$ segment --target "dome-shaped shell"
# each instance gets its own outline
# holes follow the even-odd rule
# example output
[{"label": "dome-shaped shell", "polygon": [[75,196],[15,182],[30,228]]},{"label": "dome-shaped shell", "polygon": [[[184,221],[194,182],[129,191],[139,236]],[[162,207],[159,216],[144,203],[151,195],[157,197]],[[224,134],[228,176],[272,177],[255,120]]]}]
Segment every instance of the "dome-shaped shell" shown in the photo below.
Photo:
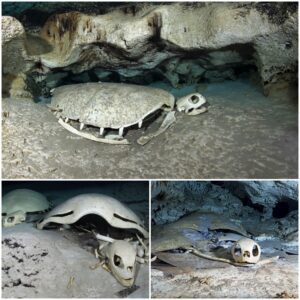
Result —
[{"label": "dome-shaped shell", "polygon": [[76,222],[81,218],[87,215],[92,214],[97,215],[105,219],[113,227],[125,229],[135,229],[142,233],[144,237],[148,237],[148,233],[143,226],[143,223],[137,215],[128,207],[114,198],[100,194],[82,194],[69,199],[56,207],[47,214],[37,225],[38,229],[43,229],[48,223],[68,224],[72,224]]},{"label": "dome-shaped shell", "polygon": [[40,193],[29,189],[16,189],[4,195],[2,202],[2,214],[10,214],[17,211],[30,212],[39,212],[47,210],[50,206],[48,201],[46,197]]},{"label": "dome-shaped shell", "polygon": [[129,84],[115,83],[85,83],[65,86],[55,89],[51,103],[51,107],[61,110],[61,116],[75,120],[79,119],[82,123],[98,127],[117,129],[123,127],[128,127],[141,121],[148,115],[164,106],[173,109],[175,104],[175,99],[173,95],[162,89]]},{"label": "dome-shaped shell", "polygon": [[55,89],[52,96],[51,105],[52,109],[60,111],[63,117],[67,117],[73,120],[78,120],[84,108],[86,103],[92,98],[96,91],[95,87],[97,86],[97,83],[86,83],[84,84],[75,84],[62,86]]}]

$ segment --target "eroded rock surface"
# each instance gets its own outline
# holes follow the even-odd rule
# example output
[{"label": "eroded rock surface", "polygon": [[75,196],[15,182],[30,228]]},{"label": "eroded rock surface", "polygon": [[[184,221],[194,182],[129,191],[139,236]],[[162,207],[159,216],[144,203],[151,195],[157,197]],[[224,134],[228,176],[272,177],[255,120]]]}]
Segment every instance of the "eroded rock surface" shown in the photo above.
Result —
[{"label": "eroded rock surface", "polygon": [[[118,293],[124,292],[124,288],[120,285],[110,273],[101,268],[93,270],[89,267],[97,264],[97,260],[92,253],[83,248],[81,238],[73,232],[69,231],[45,231],[34,228],[32,224],[25,224],[6,229],[2,232],[2,296],[6,298],[40,298],[44,297],[51,298],[71,298],[75,297],[84,298],[119,298]],[[142,265],[139,270],[136,283],[137,289],[131,293],[125,295],[131,298],[147,298],[148,294],[148,266]]]},{"label": "eroded rock surface", "polygon": [[229,265],[223,268],[209,268],[185,271],[171,271],[163,272],[159,270],[153,269],[151,278],[152,294],[153,298],[298,298],[298,271],[297,257],[291,257],[283,261],[279,261],[271,265],[267,265],[259,268],[248,268],[247,270]]},{"label": "eroded rock surface", "polygon": [[[280,3],[220,3],[140,4],[136,3],[109,10],[106,6],[103,13],[90,14],[80,6],[69,7],[64,13],[55,13],[51,7],[51,15],[42,27],[38,27],[40,39],[31,37],[27,53],[39,58],[29,73],[40,69],[45,74],[68,71],[74,74],[91,71],[93,80],[100,78],[111,80],[112,71],[123,81],[133,80],[142,83],[153,80],[153,76],[161,76],[171,82],[173,86],[205,80],[212,81],[228,79],[234,79],[239,68],[252,66],[258,70],[261,83],[269,90],[269,85],[279,81],[294,82],[297,69],[297,52],[298,24],[297,5]],[[46,51],[36,51],[36,48],[48,48],[44,45],[52,46]],[[3,28],[4,36],[9,36],[10,29]],[[9,68],[9,63],[4,59],[4,69]],[[32,31],[27,21],[26,26]],[[24,57],[23,53],[17,56]],[[25,62],[17,65],[23,66]]]},{"label": "eroded rock surface", "polygon": [[[193,181],[173,181],[159,182],[152,183],[152,224],[156,225],[161,224],[172,223],[185,215],[197,210],[204,212],[214,213],[223,216],[240,219],[247,231],[254,235],[265,235],[278,236],[285,239],[297,231],[298,225],[298,185],[297,181],[236,181],[220,183]],[[260,226],[256,226],[259,222]]]}]

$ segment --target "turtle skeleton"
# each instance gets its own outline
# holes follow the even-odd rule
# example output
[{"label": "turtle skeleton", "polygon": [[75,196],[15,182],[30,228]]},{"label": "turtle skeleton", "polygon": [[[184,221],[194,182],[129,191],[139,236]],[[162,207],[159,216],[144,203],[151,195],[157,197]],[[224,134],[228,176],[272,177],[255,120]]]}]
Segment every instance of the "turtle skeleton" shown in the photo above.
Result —
[{"label": "turtle skeleton", "polygon": [[67,225],[72,225],[76,226],[77,221],[88,215],[95,215],[100,217],[106,221],[112,228],[123,230],[131,234],[136,233],[136,240],[130,239],[116,240],[111,237],[102,235],[79,226],[79,228],[87,232],[92,232],[99,242],[99,248],[95,249],[96,256],[100,261],[97,266],[101,266],[112,273],[119,283],[124,286],[129,287],[133,285],[136,277],[136,263],[148,263],[148,249],[143,239],[148,240],[149,234],[144,226],[143,222],[129,207],[112,197],[101,194],[82,194],[71,198],[57,206],[36,224],[38,229],[44,229],[52,223]]},{"label": "turtle skeleton", "polygon": [[[260,252],[257,260],[244,258],[237,255],[233,255],[237,249],[237,245],[241,244],[242,245],[246,244],[245,250],[241,249],[241,253],[249,251],[252,245],[256,245],[259,249],[259,245],[248,237],[247,231],[240,225],[232,220],[230,220],[223,216],[211,213],[197,211],[183,217],[175,222],[163,225],[157,225],[152,228],[152,235],[151,246],[152,254],[160,258],[158,253],[178,249],[182,249],[187,253],[191,253],[199,257],[215,261],[222,262],[241,267],[250,267],[254,265],[259,266],[276,261],[278,257],[269,258],[258,261],[260,256]],[[209,241],[213,241],[214,239],[218,242],[229,241],[234,241],[235,242],[231,248],[231,255],[232,259],[217,257],[204,252],[209,251],[207,246]],[[220,230],[228,232],[220,235]]]},{"label": "turtle skeleton", "polygon": [[30,222],[35,221],[41,217],[41,216],[51,209],[52,203],[42,194],[33,190],[27,189],[16,189],[11,191],[3,196],[2,205],[2,223],[3,227],[10,227],[14,226],[23,222]]},{"label": "turtle skeleton", "polygon": [[95,249],[95,255],[98,260],[99,258],[99,263],[92,267],[92,270],[99,266],[103,267],[107,271],[112,273],[119,283],[126,287],[129,287],[133,285],[135,280],[136,274],[136,263],[144,264],[145,263],[149,263],[149,253],[148,248],[145,244],[143,240],[137,235],[137,240],[133,241],[132,239],[118,240],[113,239],[109,237],[94,233],[95,237],[99,242],[99,247]]},{"label": "turtle skeleton", "polygon": [[[162,133],[171,125],[176,121],[174,109],[175,105],[178,112],[184,111],[187,115],[196,115],[207,111],[207,107],[202,106],[206,103],[206,99],[201,95],[197,93],[190,94],[179,99],[175,102],[175,97],[170,93],[162,89],[130,84],[116,83],[99,83],[85,83],[62,86],[54,89],[51,103],[49,107],[59,119],[59,124],[72,133],[91,140],[111,144],[130,144],[127,140],[123,138],[125,129],[136,125],[141,128],[145,120],[156,111],[161,110],[168,112],[160,128],[155,133],[148,136],[144,136],[137,140],[139,144],[144,145],[154,137]],[[87,125],[99,128],[99,137],[90,133],[82,131]],[[105,135],[108,129],[118,130],[118,135]],[[78,129],[69,124],[70,120],[79,121]]]}]

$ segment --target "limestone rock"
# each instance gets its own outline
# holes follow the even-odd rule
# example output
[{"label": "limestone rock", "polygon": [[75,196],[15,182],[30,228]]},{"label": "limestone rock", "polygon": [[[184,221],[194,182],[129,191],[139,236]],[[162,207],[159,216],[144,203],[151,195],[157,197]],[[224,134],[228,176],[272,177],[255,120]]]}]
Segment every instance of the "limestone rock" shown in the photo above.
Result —
[{"label": "limestone rock", "polygon": [[25,41],[26,37],[25,32],[23,26],[16,18],[8,16],[2,16],[2,51],[3,73],[10,74],[17,74],[26,71],[28,68],[28,58],[25,47]]},{"label": "limestone rock", "polygon": [[73,74],[79,74],[79,82],[81,74],[95,75],[91,80],[108,80],[146,84],[157,78],[165,78],[175,87],[186,84],[229,79],[235,79],[236,73],[244,66],[251,66],[257,69],[266,95],[271,91],[274,84],[281,82],[284,87],[286,82],[295,82],[298,60],[297,42],[298,38],[298,24],[297,5],[281,3],[141,3],[119,5],[86,4],[82,5],[70,3],[59,8],[64,13],[55,13],[54,5],[48,8],[41,4],[31,4],[32,9],[41,9],[43,16],[53,13],[40,30],[40,37],[31,34],[38,31],[29,26],[25,10],[22,19],[26,25],[26,33],[21,23],[12,17],[3,17],[3,42],[4,72],[17,74],[21,71],[26,74],[28,70],[40,68],[41,73],[69,72],[71,82]]},{"label": "limestone rock", "polygon": [[186,215],[194,211],[201,211],[205,213],[213,213],[228,217],[229,218],[235,218],[239,217],[243,214],[247,215],[249,211],[253,216],[253,208],[248,209],[244,207],[242,201],[235,196],[228,190],[222,187],[215,185],[210,182],[186,181],[168,181],[164,182],[152,182],[152,224],[163,224],[173,222]]},{"label": "limestone rock", "polygon": [[277,206],[277,209],[282,210],[277,213],[282,213],[285,209],[287,215],[292,209],[297,209],[298,205],[298,185],[297,181],[237,181],[235,182],[228,182],[224,184],[225,187],[238,197],[249,203],[262,207],[264,211],[265,218],[269,218],[274,216],[274,210]]},{"label": "limestone rock", "polygon": [[10,97],[26,99],[32,99],[33,97],[31,93],[28,89],[27,83],[26,80],[26,76],[24,73],[20,73],[15,75],[13,74],[9,74],[3,75],[3,84],[2,91],[3,97]]},{"label": "limestone rock", "polygon": [[[204,212],[209,212],[216,213],[229,218],[241,218],[242,215],[246,220],[267,220],[273,217],[280,222],[289,222],[290,226],[297,211],[298,203],[298,186],[297,181],[229,181],[224,182],[220,185],[208,181],[204,182],[190,181],[167,181],[165,182],[152,182],[152,220],[153,224],[163,224],[173,222],[185,215],[196,210],[200,210]],[[284,233],[290,232],[285,228]]]},{"label": "limestone rock", "polygon": [[[263,82],[274,80],[283,72],[294,72],[297,64],[297,12],[289,12],[280,24],[269,19],[265,11],[259,10],[255,4],[214,3],[188,5],[183,3],[168,5],[148,5],[134,13],[118,9],[103,15],[92,16],[76,12],[52,15],[41,30],[41,36],[49,42],[54,48],[52,52],[41,56],[43,64],[51,68],[62,67],[78,73],[97,67],[118,70],[124,68],[128,71],[128,77],[133,76],[130,72],[133,68],[136,74],[156,67],[166,60],[178,55],[182,56],[191,55],[203,61],[201,67],[254,63],[258,68]],[[176,73],[176,67],[169,64],[164,73],[171,83],[176,86],[180,80],[178,73],[182,75],[187,72],[182,65]]]}]

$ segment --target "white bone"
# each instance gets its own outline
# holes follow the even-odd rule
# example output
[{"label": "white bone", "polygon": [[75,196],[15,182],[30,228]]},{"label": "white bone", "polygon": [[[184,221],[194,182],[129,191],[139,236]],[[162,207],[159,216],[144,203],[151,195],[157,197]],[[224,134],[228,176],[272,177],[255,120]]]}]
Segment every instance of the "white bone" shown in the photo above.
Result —
[{"label": "white bone", "polygon": [[70,125],[66,123],[60,118],[59,117],[58,123],[70,132],[77,135],[90,140],[94,141],[108,144],[112,144],[116,145],[117,144],[128,145],[130,144],[127,139],[118,140],[114,140],[103,138],[98,138],[88,133],[79,131]]},{"label": "white bone", "polygon": [[115,242],[115,240],[109,237],[96,233],[95,232],[95,237],[99,240],[108,242],[110,243]]},{"label": "white bone", "polygon": [[103,137],[104,132],[104,128],[102,127],[100,127],[100,133],[99,131],[101,137],[102,135]]},{"label": "white bone", "polygon": [[122,137],[123,136],[124,128],[125,127],[121,127],[120,129],[119,127],[119,136]]},{"label": "white bone", "polygon": [[148,134],[150,135],[140,137],[137,141],[138,144],[143,145],[144,145],[150,141],[155,137],[156,137],[166,131],[176,120],[174,111],[169,111],[166,116],[158,130],[152,134]]},{"label": "white bone", "polygon": [[136,259],[137,262],[141,264],[147,263],[146,262],[146,260],[144,258],[137,256]]},{"label": "white bone", "polygon": [[144,243],[142,239],[140,238],[138,234],[136,234],[138,240],[145,250],[148,250],[148,248]]},{"label": "white bone", "polygon": [[80,123],[80,130],[84,130],[83,129],[85,125],[84,123]]},{"label": "white bone", "polygon": [[200,94],[198,93],[194,93],[183,97],[177,100],[176,105],[176,107],[179,112],[184,111],[185,111],[186,114],[193,115],[199,114],[204,112],[207,110],[200,110],[200,108],[206,103],[206,99]]},{"label": "white bone", "polygon": [[65,122],[68,123],[69,119],[70,118],[66,117]]},{"label": "white bone", "polygon": [[[91,214],[97,215],[105,219],[112,227],[127,229],[136,229],[146,238],[148,238],[149,234],[142,225],[143,223],[139,217],[127,206],[116,199],[102,194],[82,194],[71,198],[57,206],[46,215],[42,221],[37,224],[37,229],[43,229],[48,223],[67,224],[73,224],[84,216]],[[66,212],[70,212],[67,215]]]},{"label": "white bone", "polygon": [[2,218],[2,223],[3,227],[10,227],[14,226],[23,222],[25,222],[26,218],[26,213],[22,212],[24,211],[19,210],[7,215]]},{"label": "white bone", "polygon": [[246,238],[242,238],[233,244],[231,251],[231,253],[235,262],[242,263],[247,263],[254,264],[258,262],[260,258],[261,252],[260,246],[254,241],[250,239]]},{"label": "white bone", "polygon": [[143,120],[142,120],[138,122],[138,128],[141,128],[143,123]]},{"label": "white bone", "polygon": [[[114,276],[122,285],[126,287],[130,287],[134,284],[136,269],[136,251],[133,245],[126,241],[118,240],[109,244],[103,249],[101,254],[106,258],[109,270],[111,271]],[[115,257],[118,257],[120,263],[116,264],[116,262]]]},{"label": "white bone", "polygon": [[2,201],[2,215],[3,213],[2,221],[3,227],[10,227],[25,221],[26,219],[26,213],[32,213],[37,212],[35,213],[43,212],[48,209],[49,209],[50,205],[46,197],[42,194],[32,190],[26,189],[16,189],[4,195]]}]

